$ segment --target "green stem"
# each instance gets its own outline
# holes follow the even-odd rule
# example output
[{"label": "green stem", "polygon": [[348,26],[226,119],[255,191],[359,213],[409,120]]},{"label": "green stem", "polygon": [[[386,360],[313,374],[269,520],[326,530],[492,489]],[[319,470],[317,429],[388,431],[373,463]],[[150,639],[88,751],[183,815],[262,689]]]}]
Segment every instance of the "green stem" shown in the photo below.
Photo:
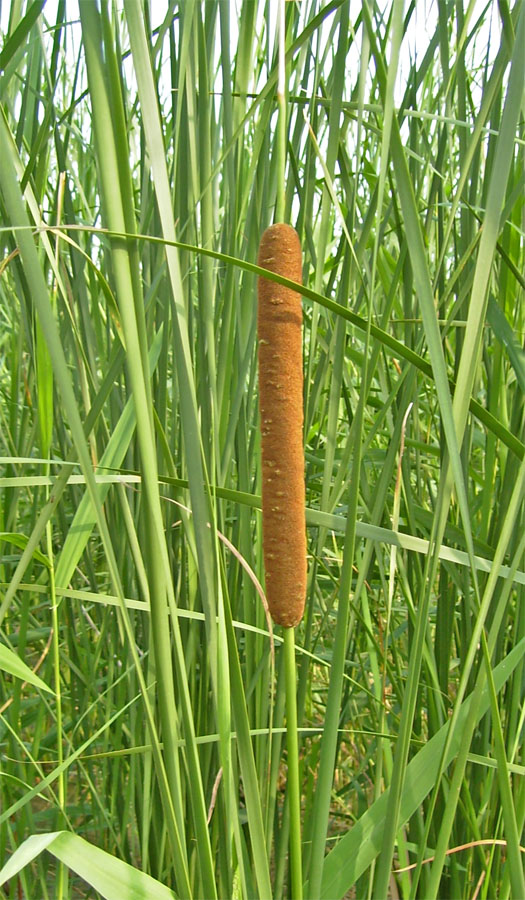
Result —
[{"label": "green stem", "polygon": [[[50,562],[49,577],[49,586],[51,605],[52,627],[52,645],[54,676],[54,684],[56,700],[57,757],[59,768],[63,762],[63,738],[60,659],[59,624],[57,598],[55,587],[55,576],[52,537],[52,522],[48,521],[46,527],[46,546],[48,558]],[[59,829],[64,827],[65,818],[64,814],[65,806],[65,773],[61,771],[58,777],[58,794],[59,808],[58,825]],[[65,870],[62,862],[58,862],[56,876],[56,894],[57,900],[63,900],[65,886]],[[49,473],[49,464],[46,469]],[[49,496],[49,487],[46,492]]]},{"label": "green stem", "polygon": [[295,645],[295,634],[294,627],[284,628],[284,643],[286,707],[287,747],[288,762],[287,783],[290,819],[290,849],[291,897],[295,900],[302,900],[302,870],[301,847],[301,809],[297,725],[296,678]]},{"label": "green stem", "polygon": [[275,222],[284,222],[285,206],[285,178],[286,156],[286,76],[285,59],[285,27],[284,0],[279,1],[279,20],[278,24],[279,44],[279,69],[277,91],[278,117],[277,148],[277,188]]}]

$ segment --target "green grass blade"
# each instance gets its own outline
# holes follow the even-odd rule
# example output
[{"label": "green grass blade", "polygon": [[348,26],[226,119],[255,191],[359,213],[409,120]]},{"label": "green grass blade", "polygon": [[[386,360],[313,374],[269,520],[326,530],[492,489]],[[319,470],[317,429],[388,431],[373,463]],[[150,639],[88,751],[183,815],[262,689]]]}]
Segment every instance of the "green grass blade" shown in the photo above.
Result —
[{"label": "green grass blade", "polygon": [[78,874],[92,887],[108,900],[112,900],[124,890],[129,900],[172,900],[175,896],[173,892],[150,876],[94,846],[83,838],[71,833],[63,831],[46,834],[41,834],[30,837],[19,847],[0,872],[0,884],[17,875],[23,867],[27,865],[45,850],[49,852]]},{"label": "green grass blade", "polygon": [[0,669],[30,684],[39,689],[53,693],[52,689],[47,686],[12,650],[0,644]]},{"label": "green grass blade", "polygon": [[[381,850],[387,818],[388,795],[386,791],[369,809],[327,855],[323,869],[323,878],[320,897],[324,900],[335,897],[342,897]],[[400,822],[405,822],[432,789],[449,725],[445,725],[408,764],[402,798]],[[494,685],[499,692],[509,678],[525,653],[525,642],[521,641],[494,670]],[[477,713],[478,722],[491,706],[488,691],[485,687]],[[457,728],[454,741],[449,748],[448,763],[452,760],[461,746],[461,729]],[[470,704],[468,697],[461,710],[460,722],[466,721]]]}]

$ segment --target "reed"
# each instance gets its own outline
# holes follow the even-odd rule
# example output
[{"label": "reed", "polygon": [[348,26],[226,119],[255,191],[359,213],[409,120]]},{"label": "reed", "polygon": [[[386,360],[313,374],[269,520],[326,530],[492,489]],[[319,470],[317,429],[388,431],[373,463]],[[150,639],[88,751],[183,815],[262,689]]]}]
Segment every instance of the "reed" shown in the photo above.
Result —
[{"label": "reed", "polygon": [[[346,897],[454,898],[525,897],[522,858],[525,816],[523,676],[525,665],[525,444],[523,138],[524,0],[426,4],[311,0],[280,4],[278,48],[273,2],[103,1],[18,0],[0,6],[0,867],[0,898],[115,896],[122,885],[135,897]],[[258,575],[264,568],[276,634],[269,634]],[[305,602],[305,492],[309,555]],[[260,275],[260,337],[254,300]],[[260,517],[261,426],[264,516]]]}]

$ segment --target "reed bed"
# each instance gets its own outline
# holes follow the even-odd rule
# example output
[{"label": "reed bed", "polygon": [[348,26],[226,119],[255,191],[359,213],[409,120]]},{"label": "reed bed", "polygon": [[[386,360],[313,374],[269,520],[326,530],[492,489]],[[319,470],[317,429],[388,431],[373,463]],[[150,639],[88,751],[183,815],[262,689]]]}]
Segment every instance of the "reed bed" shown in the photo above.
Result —
[{"label": "reed bed", "polygon": [[[317,0],[284,3],[285,58],[279,70],[276,3],[244,2],[15,0],[0,7],[0,877],[2,898],[325,898],[524,898],[525,459],[524,152],[525,9],[522,0],[486,4]],[[266,415],[258,382],[257,279],[262,276],[277,298],[301,292],[303,400],[293,419],[303,428],[307,579],[292,577],[305,609],[272,623],[266,599],[263,558],[261,432]],[[261,236],[276,220],[294,226],[303,256],[292,274],[257,260]],[[290,766],[299,791],[302,858],[290,876],[290,832],[297,841],[296,809],[286,790]],[[290,543],[275,549],[280,564],[301,545],[302,499],[289,521]],[[294,691],[299,755],[289,757],[285,737]]]}]

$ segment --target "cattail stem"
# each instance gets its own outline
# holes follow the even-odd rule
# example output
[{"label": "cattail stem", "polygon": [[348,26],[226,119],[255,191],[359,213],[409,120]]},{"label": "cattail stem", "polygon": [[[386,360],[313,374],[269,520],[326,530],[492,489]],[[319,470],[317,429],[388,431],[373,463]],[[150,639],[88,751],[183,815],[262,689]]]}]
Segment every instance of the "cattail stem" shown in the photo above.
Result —
[{"label": "cattail stem", "polygon": [[[294,627],[303,617],[306,589],[306,549],[303,426],[302,329],[301,299],[297,292],[262,277],[258,286],[258,318],[262,477],[263,545],[268,605],[274,621],[284,626],[284,651],[288,765],[287,786],[290,829],[289,878],[292,898],[302,899],[301,812],[298,748],[295,646]],[[276,224],[267,229],[262,236],[258,261],[261,267],[297,282],[302,280],[302,263],[299,239],[293,228],[284,224]]]},{"label": "cattail stem", "polygon": [[287,785],[290,821],[290,856],[289,875],[292,900],[302,900],[302,857],[301,834],[301,809],[297,721],[296,680],[295,644],[295,629],[292,627],[284,629],[285,678],[287,744]]},{"label": "cattail stem", "polygon": [[285,16],[285,0],[279,0],[278,11],[278,73],[277,96],[278,111],[277,146],[277,188],[275,216],[277,223],[284,220],[285,195],[286,136],[286,119],[287,115],[286,100],[286,75],[285,52],[286,31]]}]

